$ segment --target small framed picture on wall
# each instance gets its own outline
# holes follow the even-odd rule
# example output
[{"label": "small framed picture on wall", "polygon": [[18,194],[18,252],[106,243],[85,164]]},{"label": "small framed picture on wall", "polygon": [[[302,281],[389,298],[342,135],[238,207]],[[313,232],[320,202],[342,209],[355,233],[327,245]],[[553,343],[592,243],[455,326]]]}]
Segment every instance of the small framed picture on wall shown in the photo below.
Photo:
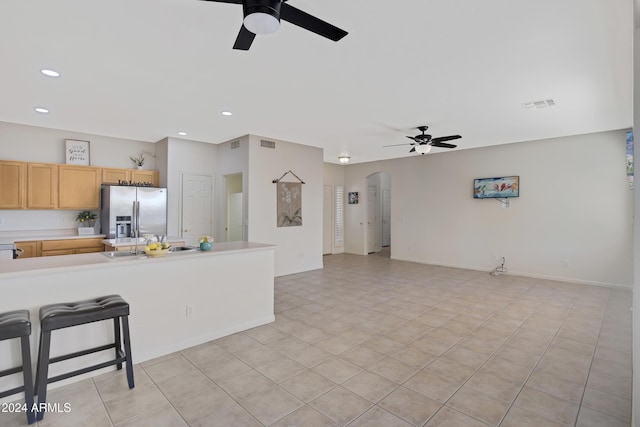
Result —
[{"label": "small framed picture on wall", "polygon": [[86,165],[90,165],[90,142],[82,140],[77,140],[65,139],[65,154],[66,164]]},{"label": "small framed picture on wall", "polygon": [[348,192],[348,204],[358,204],[359,194],[358,192]]}]

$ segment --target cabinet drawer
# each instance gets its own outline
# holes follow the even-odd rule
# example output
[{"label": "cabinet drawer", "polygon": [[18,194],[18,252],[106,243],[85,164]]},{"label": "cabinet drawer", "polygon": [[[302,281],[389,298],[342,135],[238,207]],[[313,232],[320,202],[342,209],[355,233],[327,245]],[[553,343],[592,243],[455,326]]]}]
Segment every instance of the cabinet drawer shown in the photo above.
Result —
[{"label": "cabinet drawer", "polygon": [[42,251],[50,251],[82,249],[99,249],[99,251],[103,251],[104,245],[102,242],[103,238],[89,238],[85,239],[76,239],[54,240],[46,240],[42,241]]},{"label": "cabinet drawer", "polygon": [[66,255],[70,255],[74,254],[74,250],[72,249],[67,249],[65,250],[58,250],[42,251],[41,256],[44,257],[49,256]]}]

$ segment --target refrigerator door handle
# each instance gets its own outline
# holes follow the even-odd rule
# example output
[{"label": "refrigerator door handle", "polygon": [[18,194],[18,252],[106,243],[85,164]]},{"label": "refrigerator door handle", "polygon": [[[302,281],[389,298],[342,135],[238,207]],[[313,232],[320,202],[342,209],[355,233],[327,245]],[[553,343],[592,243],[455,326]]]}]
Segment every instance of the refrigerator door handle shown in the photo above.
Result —
[{"label": "refrigerator door handle", "polygon": [[140,238],[140,203],[141,202],[137,201],[133,203],[136,203],[136,219],[137,235],[136,237]]},{"label": "refrigerator door handle", "polygon": [[133,215],[132,216],[132,233],[133,237],[137,238],[138,236],[137,220],[137,216],[136,201],[133,201],[132,204],[133,204],[132,211]]}]

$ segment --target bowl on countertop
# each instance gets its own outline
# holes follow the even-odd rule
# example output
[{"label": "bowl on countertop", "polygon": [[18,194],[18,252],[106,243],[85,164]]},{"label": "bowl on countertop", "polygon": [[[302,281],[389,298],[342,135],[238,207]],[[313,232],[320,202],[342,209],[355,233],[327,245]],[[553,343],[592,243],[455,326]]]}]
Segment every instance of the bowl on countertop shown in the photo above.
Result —
[{"label": "bowl on countertop", "polygon": [[153,249],[155,250],[148,249],[144,249],[144,252],[149,256],[153,257],[157,257],[166,255],[169,251],[169,248],[165,248],[167,249]]}]

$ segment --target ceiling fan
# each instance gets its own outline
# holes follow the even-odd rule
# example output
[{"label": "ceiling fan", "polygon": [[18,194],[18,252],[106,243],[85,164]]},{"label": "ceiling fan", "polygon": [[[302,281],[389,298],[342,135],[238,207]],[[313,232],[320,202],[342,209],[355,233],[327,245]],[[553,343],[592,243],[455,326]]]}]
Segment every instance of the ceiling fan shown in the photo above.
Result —
[{"label": "ceiling fan", "polygon": [[248,50],[257,34],[269,34],[275,32],[279,28],[281,19],[334,41],[338,41],[349,33],[324,21],[285,3],[288,0],[204,0],[226,3],[243,4],[244,19],[233,48],[239,50]]},{"label": "ceiling fan", "polygon": [[423,155],[429,152],[432,147],[451,148],[457,147],[456,145],[445,143],[443,142],[462,138],[460,135],[455,135],[433,138],[431,137],[433,136],[425,133],[429,126],[424,125],[416,128],[422,132],[420,135],[412,136],[407,136],[407,138],[412,139],[414,142],[402,144],[398,144],[383,146],[386,147],[405,145],[411,145],[414,147],[408,152],[416,152]]}]

